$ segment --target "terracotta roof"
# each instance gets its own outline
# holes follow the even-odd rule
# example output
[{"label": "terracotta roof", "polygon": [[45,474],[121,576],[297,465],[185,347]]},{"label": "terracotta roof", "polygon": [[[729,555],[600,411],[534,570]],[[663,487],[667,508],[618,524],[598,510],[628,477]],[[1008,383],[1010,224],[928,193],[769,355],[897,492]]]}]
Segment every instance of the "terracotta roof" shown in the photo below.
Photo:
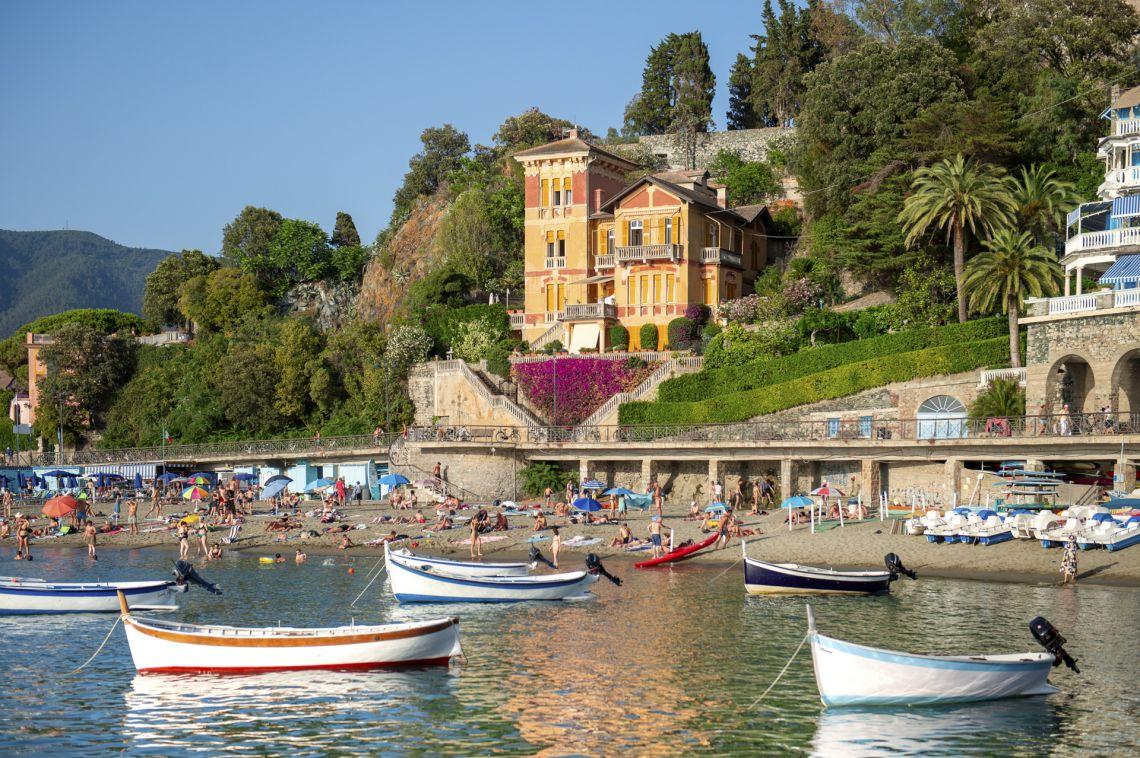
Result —
[{"label": "terracotta roof", "polygon": [[577,153],[594,152],[625,164],[631,168],[636,168],[637,164],[628,159],[611,152],[577,137],[569,137],[564,139],[551,142],[514,153],[515,159],[538,157],[571,153]]},{"label": "terracotta roof", "polygon": [[1140,86],[1136,86],[1123,92],[1112,104],[1111,109],[1129,108],[1140,105]]},{"label": "terracotta roof", "polygon": [[630,185],[603,203],[602,209],[609,209],[613,207],[623,198],[627,196],[644,183],[651,183],[662,188],[688,202],[731,217],[743,222],[747,221],[744,217],[732,210],[721,208],[716,202],[715,195],[704,194],[679,186],[674,183],[661,178],[661,175],[648,175]]},{"label": "terracotta roof", "polygon": [[767,205],[763,204],[748,205],[738,206],[731,209],[746,219],[750,223],[756,219],[760,215],[767,210]]},{"label": "terracotta roof", "polygon": [[14,377],[6,371],[0,369],[0,390],[5,390],[10,388],[14,383]]}]

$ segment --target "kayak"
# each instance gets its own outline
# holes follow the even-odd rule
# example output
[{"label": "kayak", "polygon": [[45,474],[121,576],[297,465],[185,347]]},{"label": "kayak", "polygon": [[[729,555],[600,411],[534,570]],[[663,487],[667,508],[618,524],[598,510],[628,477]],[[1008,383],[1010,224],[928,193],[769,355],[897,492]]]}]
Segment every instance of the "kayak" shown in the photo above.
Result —
[{"label": "kayak", "polygon": [[720,535],[719,531],[714,533],[701,542],[677,548],[662,556],[634,564],[635,568],[648,568],[686,559],[701,550],[715,543]]}]

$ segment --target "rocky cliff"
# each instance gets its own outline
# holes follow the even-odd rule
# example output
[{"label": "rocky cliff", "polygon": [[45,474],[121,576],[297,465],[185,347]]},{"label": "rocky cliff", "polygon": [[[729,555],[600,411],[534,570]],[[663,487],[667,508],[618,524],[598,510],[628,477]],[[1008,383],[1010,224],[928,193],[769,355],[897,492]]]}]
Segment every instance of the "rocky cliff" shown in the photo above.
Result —
[{"label": "rocky cliff", "polygon": [[386,255],[372,258],[365,269],[359,294],[356,299],[356,311],[361,319],[386,323],[400,309],[409,286],[443,264],[443,255],[436,250],[435,237],[450,204],[442,193],[420,203],[405,222],[389,241]]},{"label": "rocky cliff", "polygon": [[322,331],[328,331],[339,328],[353,319],[356,311],[357,285],[351,282],[337,283],[321,281],[302,283],[294,286],[286,294],[283,300],[283,308],[286,313],[295,313],[311,317]]}]

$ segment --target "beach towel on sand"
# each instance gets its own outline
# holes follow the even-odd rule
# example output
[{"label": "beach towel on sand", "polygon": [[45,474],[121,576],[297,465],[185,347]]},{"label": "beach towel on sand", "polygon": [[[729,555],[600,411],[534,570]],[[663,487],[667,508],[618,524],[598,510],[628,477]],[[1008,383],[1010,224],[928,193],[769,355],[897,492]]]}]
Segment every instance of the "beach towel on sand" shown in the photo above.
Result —
[{"label": "beach towel on sand", "polygon": [[550,537],[546,535],[534,535],[526,540],[529,543],[544,541],[550,539]]},{"label": "beach towel on sand", "polygon": [[[507,535],[492,535],[490,536],[481,536],[481,542],[485,543],[494,542],[507,539]],[[470,537],[455,544],[464,545],[470,545],[472,541]]]},{"label": "beach towel on sand", "polygon": [[596,544],[602,541],[597,537],[592,537],[588,538],[582,535],[577,535],[561,543],[565,546],[572,547],[586,546]]}]

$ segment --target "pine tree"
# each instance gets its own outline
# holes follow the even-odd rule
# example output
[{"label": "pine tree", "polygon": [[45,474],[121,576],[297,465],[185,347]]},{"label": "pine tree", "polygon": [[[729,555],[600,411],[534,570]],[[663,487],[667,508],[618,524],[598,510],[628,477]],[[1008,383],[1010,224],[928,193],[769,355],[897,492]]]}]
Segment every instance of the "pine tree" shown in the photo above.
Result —
[{"label": "pine tree", "polygon": [[671,33],[657,45],[652,48],[646,60],[641,89],[626,108],[623,132],[628,136],[664,133],[670,124],[670,114],[673,104],[672,78],[673,60],[679,36]]},{"label": "pine tree", "polygon": [[[641,90],[630,102],[625,113],[623,133],[632,136],[674,132],[679,121],[689,128],[696,124],[702,133],[712,125],[712,102],[715,91],[715,77],[709,64],[709,52],[698,30],[680,35],[672,33],[652,48],[646,62]],[[676,111],[679,106],[684,112],[679,118]]]},{"label": "pine tree", "polygon": [[751,59],[739,52],[730,71],[729,82],[729,108],[726,114],[727,128],[731,130],[756,128],[760,124],[752,103],[752,84],[753,76]]},{"label": "pine tree", "polygon": [[333,234],[331,237],[331,244],[336,247],[355,246],[359,246],[361,242],[360,237],[350,214],[346,212],[341,211],[337,213]]},{"label": "pine tree", "polygon": [[713,126],[712,111],[712,103],[715,93],[715,77],[710,66],[708,49],[699,31],[693,31],[679,37],[673,64],[672,84],[674,95],[674,115],[672,121],[676,121],[678,117],[676,111],[683,110],[688,123],[695,123],[702,132]]}]

